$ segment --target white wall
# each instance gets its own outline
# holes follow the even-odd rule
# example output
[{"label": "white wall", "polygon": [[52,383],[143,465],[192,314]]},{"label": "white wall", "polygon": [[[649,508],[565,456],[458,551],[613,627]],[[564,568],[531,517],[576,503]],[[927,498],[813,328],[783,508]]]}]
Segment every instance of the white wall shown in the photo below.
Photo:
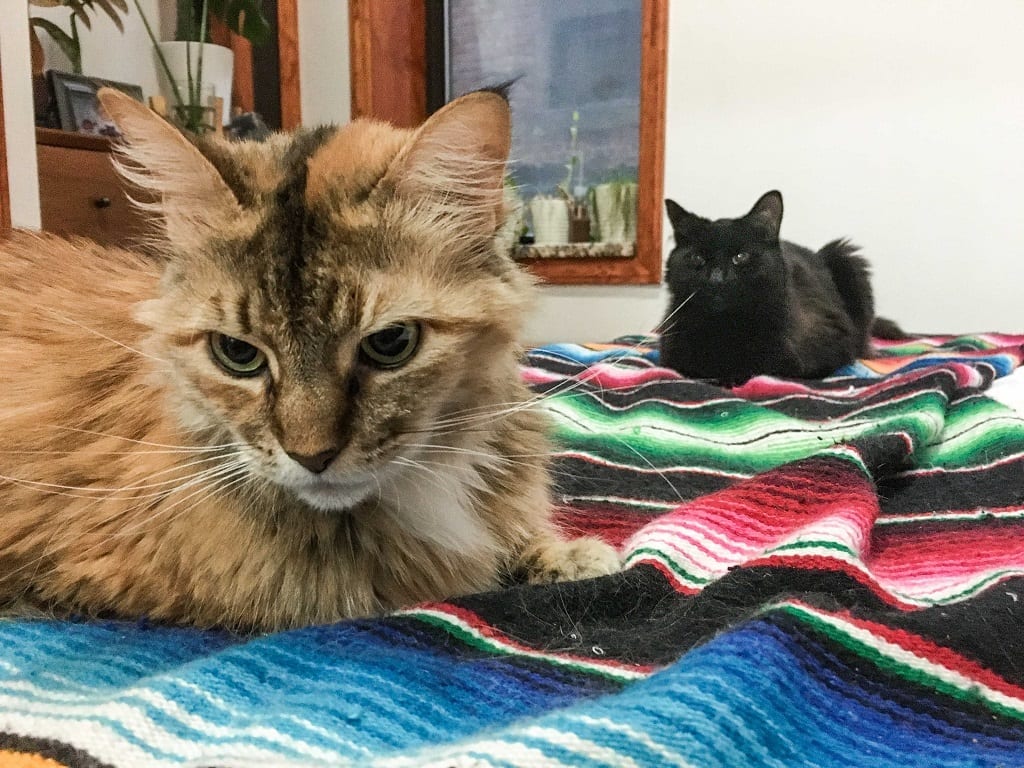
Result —
[{"label": "white wall", "polygon": [[814,248],[837,236],[850,236],[874,263],[878,309],[910,328],[931,331],[1024,330],[1024,305],[1019,288],[1024,272],[1024,146],[1024,4],[1016,0],[860,0],[856,2],[809,0],[672,0],[670,21],[666,193],[690,210],[713,217],[740,215],[767,189],[781,188],[787,204],[782,236]]},{"label": "white wall", "polygon": [[12,223],[18,227],[39,228],[40,220],[32,96],[27,4],[21,0],[0,0],[0,67],[3,79],[4,123],[11,202]]},{"label": "white wall", "polygon": [[[784,237],[814,248],[837,236],[850,236],[873,262],[878,309],[910,328],[932,331],[1024,330],[1024,304],[1020,292],[1024,254],[1024,49],[1019,40],[1024,24],[1024,4],[1016,0],[899,0],[829,0],[671,0],[665,194],[709,218],[740,215],[766,190],[779,187],[785,195]],[[665,308],[657,289],[546,288],[528,339],[601,339],[649,328]]]},{"label": "white wall", "polygon": [[[50,9],[28,5],[24,0],[0,0],[0,70],[3,76],[4,113],[11,195],[12,221],[17,227],[36,228],[40,226],[38,175],[36,160],[28,23],[29,12],[53,20],[67,30],[66,10],[58,8]],[[156,91],[156,71],[149,42],[133,4],[130,13],[124,17],[125,33],[121,35],[105,15],[93,19],[93,30],[80,29],[84,72],[90,75],[142,85],[147,96]],[[140,0],[158,35],[170,26],[166,10],[174,8],[157,0]],[[48,68],[70,70],[68,61],[46,34],[40,36]]]},{"label": "white wall", "polygon": [[302,120],[305,125],[344,124],[350,120],[351,111],[348,0],[303,0],[298,5],[299,44],[300,52],[300,83]]},{"label": "white wall", "polygon": [[[959,331],[986,330],[1024,331],[1024,302],[1019,298],[1024,219],[1024,48],[1016,40],[1024,26],[1024,4],[1016,0],[915,0],[842,0],[671,0],[665,193],[690,209],[711,217],[739,215],[766,189],[780,187],[787,200],[783,236],[812,247],[838,236],[851,236],[875,264],[878,309],[913,329]],[[664,296],[658,287],[550,287],[545,287],[526,336],[530,341],[603,339],[652,328],[664,310]],[[305,0],[300,4],[302,103],[306,123],[345,122],[349,113],[347,1]],[[27,83],[27,48],[22,28],[24,0],[0,0],[0,46],[16,221],[31,226],[35,173]],[[118,53],[128,80],[138,63]]]},{"label": "white wall", "polygon": [[[121,16],[124,29],[123,35],[104,12],[98,9],[90,16],[91,30],[78,23],[82,52],[82,68],[85,75],[140,85],[146,97],[158,93],[157,65],[150,40],[133,2],[128,2],[129,12]],[[159,39],[171,39],[175,4],[157,0],[141,0],[141,7]],[[48,35],[40,30],[39,37],[44,49],[47,69],[71,71],[70,61]],[[47,8],[31,6],[30,15],[48,19],[66,31],[70,30],[67,7]]]}]

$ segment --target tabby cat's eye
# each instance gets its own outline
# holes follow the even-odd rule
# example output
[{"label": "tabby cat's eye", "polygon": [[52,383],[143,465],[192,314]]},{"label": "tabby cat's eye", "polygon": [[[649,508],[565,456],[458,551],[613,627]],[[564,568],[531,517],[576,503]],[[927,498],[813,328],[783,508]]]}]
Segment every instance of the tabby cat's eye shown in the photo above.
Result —
[{"label": "tabby cat's eye", "polygon": [[374,365],[381,368],[395,368],[401,366],[412,357],[418,346],[420,335],[420,325],[416,322],[406,322],[393,324],[364,338],[360,345],[361,352],[366,359]]},{"label": "tabby cat's eye", "polygon": [[738,266],[746,263],[750,261],[751,255],[746,252],[740,252],[733,256],[732,259],[733,264]]},{"label": "tabby cat's eye", "polygon": [[687,257],[688,263],[693,267],[698,268],[703,266],[706,262],[703,256],[699,255],[701,254],[691,252]]},{"label": "tabby cat's eye", "polygon": [[256,347],[242,340],[221,333],[213,332],[209,334],[209,346],[214,360],[226,371],[234,376],[245,377],[256,376],[263,371],[267,363],[266,355]]}]

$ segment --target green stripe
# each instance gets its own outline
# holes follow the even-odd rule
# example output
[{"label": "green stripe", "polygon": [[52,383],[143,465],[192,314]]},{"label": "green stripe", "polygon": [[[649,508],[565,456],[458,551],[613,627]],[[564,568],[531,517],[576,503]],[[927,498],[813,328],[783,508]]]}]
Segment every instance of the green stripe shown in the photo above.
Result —
[{"label": "green stripe", "polygon": [[878,649],[856,638],[839,628],[822,620],[814,614],[794,605],[781,605],[774,608],[790,615],[808,626],[883,670],[896,675],[907,681],[929,688],[963,702],[982,704],[990,709],[1010,718],[1024,722],[1024,713],[1020,712],[988,698],[981,694],[977,685],[972,686],[965,690],[925,670],[919,669],[886,655]]},{"label": "green stripe", "polygon": [[[634,679],[634,675],[621,672],[601,666],[599,662],[593,662],[595,667],[584,665],[574,661],[536,651],[527,654],[504,645],[498,641],[479,636],[468,631],[457,623],[439,616],[426,613],[411,612],[402,614],[442,630],[458,640],[469,646],[485,652],[507,656],[516,656],[532,658],[582,673],[621,682]],[[640,670],[634,674],[643,674]]]},{"label": "green stripe", "polygon": [[859,554],[851,549],[847,546],[835,541],[827,540],[803,540],[787,543],[764,551],[766,555],[795,550],[800,550],[818,548],[823,548],[844,553],[849,555],[855,559],[859,558]]},{"label": "green stripe", "polygon": [[944,398],[929,394],[914,398],[897,408],[888,408],[888,414],[858,414],[857,423],[838,421],[819,424],[790,419],[766,418],[760,421],[761,429],[751,429],[734,436],[723,430],[701,430],[684,421],[638,422],[624,429],[614,428],[617,422],[609,423],[573,409],[554,414],[556,421],[555,437],[561,443],[592,454],[601,459],[631,467],[665,469],[681,467],[746,474],[761,472],[782,464],[816,455],[838,443],[896,432],[907,432],[918,446],[932,442],[938,437],[943,424]]},{"label": "green stripe", "polygon": [[663,551],[647,546],[634,549],[629,555],[629,561],[640,555],[648,555],[656,557],[667,567],[682,580],[688,581],[694,583],[704,585],[711,583],[713,579],[699,577],[690,573],[680,566],[676,561]]}]

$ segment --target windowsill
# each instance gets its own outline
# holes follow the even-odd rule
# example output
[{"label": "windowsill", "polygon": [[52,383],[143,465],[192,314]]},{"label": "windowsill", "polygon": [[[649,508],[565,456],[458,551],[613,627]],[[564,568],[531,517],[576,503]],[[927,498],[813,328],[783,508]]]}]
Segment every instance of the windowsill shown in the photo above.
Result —
[{"label": "windowsill", "polygon": [[629,259],[635,256],[636,250],[634,242],[621,243],[601,242],[593,243],[576,243],[533,245],[520,245],[515,248],[512,255],[515,260],[544,259],[599,258],[608,259]]}]

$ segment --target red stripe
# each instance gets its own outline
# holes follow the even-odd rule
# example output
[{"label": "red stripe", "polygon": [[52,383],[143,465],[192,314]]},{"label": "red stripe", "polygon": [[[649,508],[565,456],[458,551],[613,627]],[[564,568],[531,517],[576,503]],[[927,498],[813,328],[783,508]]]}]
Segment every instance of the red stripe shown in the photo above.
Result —
[{"label": "red stripe", "polygon": [[484,620],[474,612],[453,604],[438,602],[430,602],[417,605],[413,610],[432,610],[456,617],[484,636],[502,645],[518,651],[538,654],[544,657],[557,658],[568,662],[588,664],[631,672],[651,673],[657,668],[651,665],[629,664],[610,659],[597,659],[539,650],[513,640]]},{"label": "red stripe", "polygon": [[961,674],[1000,693],[1024,701],[1024,687],[1013,684],[997,674],[947,647],[939,645],[930,640],[905,630],[869,621],[855,617],[847,611],[837,612],[825,611],[798,601],[792,602],[814,612],[833,616],[868,632],[924,660]]}]

